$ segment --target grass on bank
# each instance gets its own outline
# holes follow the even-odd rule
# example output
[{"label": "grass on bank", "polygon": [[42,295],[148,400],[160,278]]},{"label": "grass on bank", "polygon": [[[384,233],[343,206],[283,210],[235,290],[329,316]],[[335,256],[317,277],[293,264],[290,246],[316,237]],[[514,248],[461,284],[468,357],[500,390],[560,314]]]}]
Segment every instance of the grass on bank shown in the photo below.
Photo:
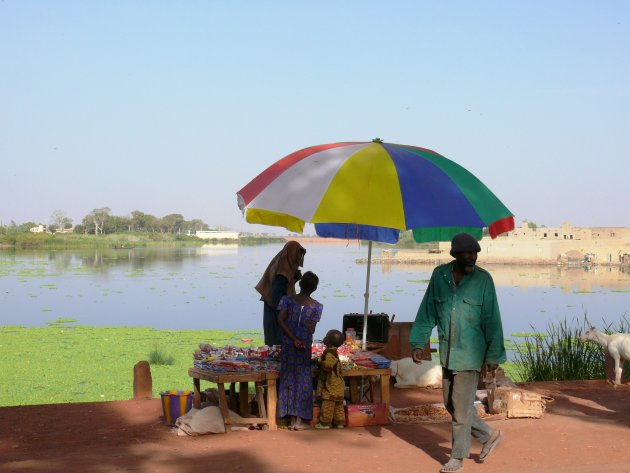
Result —
[{"label": "grass on bank", "polygon": [[[4,380],[0,385],[0,406],[123,400],[133,398],[133,366],[140,360],[150,361],[153,381],[153,396],[158,397],[160,392],[172,389],[192,389],[192,380],[186,373],[192,365],[192,355],[200,343],[210,343],[219,346],[231,345],[244,346],[241,338],[253,338],[252,345],[263,345],[260,331],[178,330],[159,330],[143,327],[98,327],[73,325],[74,319],[58,319],[44,327],[34,327],[8,326],[0,327],[0,365]],[[511,363],[503,365],[508,375],[512,375]]]},{"label": "grass on bank", "polygon": [[[232,345],[243,346],[242,338],[253,338],[253,345],[262,345],[261,331],[177,330],[159,330],[143,327],[96,327],[73,325],[74,319],[59,319],[45,327],[0,326],[0,371],[2,378],[0,385],[0,406],[123,400],[133,398],[133,366],[139,361],[146,360],[150,362],[153,381],[153,396],[158,397],[160,392],[172,389],[192,389],[192,380],[186,373],[192,365],[192,355],[200,343],[210,343],[219,346]],[[515,381],[541,381],[587,379],[601,379],[605,378],[603,350],[593,343],[581,344],[576,340],[582,330],[591,325],[586,320],[570,325],[565,321],[550,324],[545,334],[534,330],[530,333],[512,334],[511,342],[516,360],[502,365],[508,377]],[[625,315],[616,326],[604,323],[602,329],[609,332],[630,332],[630,321]]]},{"label": "grass on bank", "polygon": [[23,234],[12,234],[0,236],[0,244],[19,249],[70,249],[93,248],[126,248],[160,246],[192,246],[203,245],[205,241],[195,237],[179,234],[157,233],[139,233],[98,235],[80,234],[58,234],[36,233],[27,233]]},{"label": "grass on bank", "polygon": [[157,348],[161,355],[172,358],[172,364],[152,364],[153,394],[157,398],[160,392],[172,389],[192,389],[192,380],[187,373],[193,362],[192,355],[200,343],[212,343],[218,346],[231,345],[242,346],[241,338],[252,338],[255,345],[263,344],[260,331],[180,330],[158,330],[142,327],[98,327],[78,326],[56,323],[46,327],[29,328],[17,326],[0,326],[0,371],[2,375],[0,386],[0,406],[26,405],[56,403],[124,400],[133,398],[133,367],[139,361],[145,360],[150,361],[150,354]]},{"label": "grass on bank", "polygon": [[[514,378],[524,381],[548,381],[606,379],[604,355],[604,349],[594,342],[581,343],[578,339],[581,333],[588,329],[592,324],[588,321],[586,314],[581,322],[575,319],[570,325],[566,319],[550,323],[545,333],[533,332],[529,334],[513,334],[513,337],[522,337],[523,341],[515,344]],[[605,321],[600,328],[603,332],[610,333],[622,332],[627,334],[630,327],[630,321],[624,313],[618,323],[614,325]],[[630,369],[630,363],[625,363],[624,370]]]},{"label": "grass on bank", "polygon": [[161,347],[156,347],[149,353],[147,362],[148,361],[150,365],[175,365],[175,359],[173,355],[166,353]]}]

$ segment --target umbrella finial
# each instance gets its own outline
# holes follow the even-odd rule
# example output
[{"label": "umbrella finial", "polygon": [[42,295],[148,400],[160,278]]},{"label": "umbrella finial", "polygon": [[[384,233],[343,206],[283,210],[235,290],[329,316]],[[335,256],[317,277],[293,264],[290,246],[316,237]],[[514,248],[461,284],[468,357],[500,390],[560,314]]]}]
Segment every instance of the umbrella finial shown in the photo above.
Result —
[{"label": "umbrella finial", "polygon": [[383,143],[383,140],[382,139],[377,137],[378,138],[374,138],[372,141],[372,142],[377,143]]}]

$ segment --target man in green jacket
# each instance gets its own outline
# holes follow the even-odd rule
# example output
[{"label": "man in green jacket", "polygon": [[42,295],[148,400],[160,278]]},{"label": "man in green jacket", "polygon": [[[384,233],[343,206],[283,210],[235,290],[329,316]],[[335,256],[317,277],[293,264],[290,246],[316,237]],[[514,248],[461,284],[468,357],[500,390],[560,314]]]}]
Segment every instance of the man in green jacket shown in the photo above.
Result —
[{"label": "man in green jacket", "polygon": [[422,353],[434,327],[438,327],[440,361],[443,368],[443,394],[445,407],[452,416],[452,448],[450,460],[442,466],[440,472],[457,472],[463,470],[463,459],[469,456],[471,435],[483,445],[479,458],[483,462],[498,444],[503,433],[492,428],[478,416],[474,404],[480,371],[485,364],[489,370],[496,370],[498,364],[506,361],[502,326],[495,288],[491,275],[486,271],[476,266],[477,255],[480,250],[479,244],[473,236],[466,233],[461,233],[452,238],[450,255],[456,258],[452,262],[435,267],[409,336],[413,361],[418,364],[422,363]]}]

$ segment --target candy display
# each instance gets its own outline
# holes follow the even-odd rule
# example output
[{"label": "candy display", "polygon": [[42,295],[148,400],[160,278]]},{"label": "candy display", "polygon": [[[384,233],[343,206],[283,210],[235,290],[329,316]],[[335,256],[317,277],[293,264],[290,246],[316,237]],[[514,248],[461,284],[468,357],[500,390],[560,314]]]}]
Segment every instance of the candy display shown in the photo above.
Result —
[{"label": "candy display", "polygon": [[368,351],[359,350],[354,352],[349,358],[361,367],[368,368],[389,368],[391,361],[380,354]]},{"label": "candy display", "polygon": [[193,353],[193,366],[198,369],[209,370],[217,372],[245,372],[256,371],[279,372],[280,366],[279,356],[280,352],[280,346],[242,347],[231,346],[217,347],[204,343],[199,345],[199,349]]},{"label": "candy display", "polygon": [[[280,368],[280,346],[240,347],[232,346],[216,347],[202,342],[193,355],[193,366],[198,369],[209,370],[217,372],[245,372],[256,371],[279,372]],[[345,344],[338,348],[339,358],[342,364],[342,370],[351,370],[377,368],[389,368],[390,360],[377,353],[362,350],[358,344]],[[322,342],[313,342],[311,349],[311,354],[314,361],[321,356],[326,347]]]},{"label": "candy display", "polygon": [[[367,350],[362,350],[359,343],[346,343],[338,348],[338,352],[340,360],[344,369],[379,368],[389,368],[391,361],[380,354]],[[326,347],[320,342],[314,342],[312,348],[312,354],[313,358],[320,357]]]}]

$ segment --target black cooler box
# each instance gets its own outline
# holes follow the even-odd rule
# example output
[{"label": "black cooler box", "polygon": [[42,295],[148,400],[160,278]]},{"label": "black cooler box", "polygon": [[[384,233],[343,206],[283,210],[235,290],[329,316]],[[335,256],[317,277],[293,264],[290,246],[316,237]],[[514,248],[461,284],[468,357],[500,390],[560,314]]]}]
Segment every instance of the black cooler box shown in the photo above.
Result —
[{"label": "black cooler box", "polygon": [[[386,343],[388,342],[390,322],[388,314],[374,314],[370,313],[368,316],[367,331],[366,341],[371,342]],[[345,336],[345,331],[349,328],[354,328],[356,332],[356,336],[357,340],[362,340],[363,334],[364,314],[353,313],[343,315],[343,328],[342,332]]]}]

